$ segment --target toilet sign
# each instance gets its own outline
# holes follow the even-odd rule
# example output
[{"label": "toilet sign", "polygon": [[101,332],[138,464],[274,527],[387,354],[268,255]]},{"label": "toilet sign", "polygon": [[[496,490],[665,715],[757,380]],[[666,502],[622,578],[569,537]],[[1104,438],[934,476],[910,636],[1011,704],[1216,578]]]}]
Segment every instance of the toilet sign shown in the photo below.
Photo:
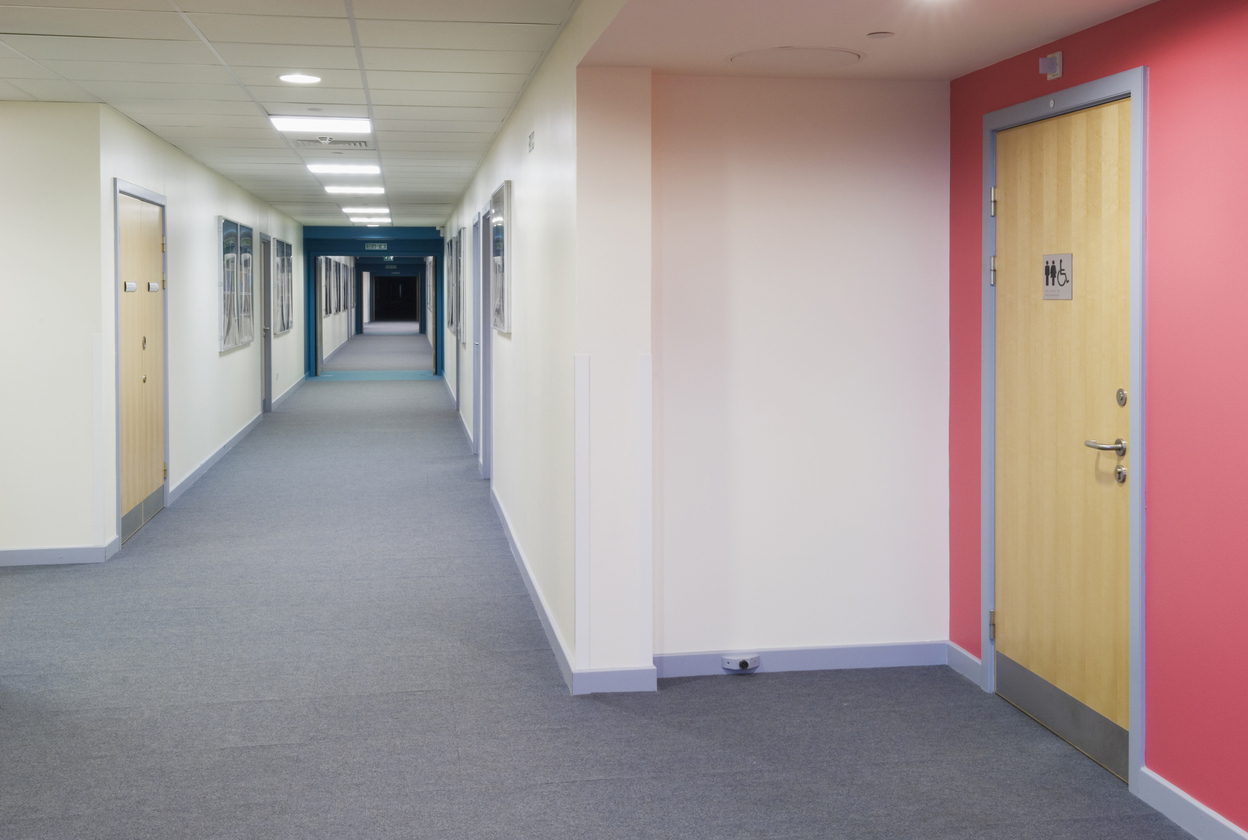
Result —
[{"label": "toilet sign", "polygon": [[1065,254],[1043,255],[1043,300],[1073,300],[1073,254]]}]

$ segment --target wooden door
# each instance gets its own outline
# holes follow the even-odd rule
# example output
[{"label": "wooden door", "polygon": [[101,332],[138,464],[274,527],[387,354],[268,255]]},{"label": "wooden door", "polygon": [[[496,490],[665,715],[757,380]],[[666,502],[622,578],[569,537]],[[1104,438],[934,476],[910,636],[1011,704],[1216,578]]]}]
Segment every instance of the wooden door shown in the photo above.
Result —
[{"label": "wooden door", "polygon": [[[1128,589],[1128,539],[1131,438],[1126,403],[1129,372],[1130,100],[1123,100],[1001,132],[997,136],[996,428],[996,554],[995,631],[998,692],[1123,778],[1127,768],[1129,618]],[[1089,448],[1085,440],[1111,446],[1121,438],[1126,454]]]},{"label": "wooden door", "polygon": [[122,194],[118,202],[120,287],[120,359],[120,435],[122,540],[127,539],[162,508],[165,479],[164,376],[164,292],[162,207]]}]

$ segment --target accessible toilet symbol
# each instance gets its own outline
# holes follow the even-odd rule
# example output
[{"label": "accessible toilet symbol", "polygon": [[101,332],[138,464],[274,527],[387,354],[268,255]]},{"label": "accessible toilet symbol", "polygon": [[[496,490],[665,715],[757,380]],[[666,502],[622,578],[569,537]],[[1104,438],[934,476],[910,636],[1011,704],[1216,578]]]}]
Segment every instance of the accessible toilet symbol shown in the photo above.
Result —
[{"label": "accessible toilet symbol", "polygon": [[1055,281],[1057,286],[1065,286],[1069,283],[1069,278],[1065,269],[1064,260],[1059,259],[1055,268]]},{"label": "accessible toilet symbol", "polygon": [[1043,276],[1042,297],[1046,300],[1072,300],[1073,276],[1073,254],[1049,254],[1043,256]]}]

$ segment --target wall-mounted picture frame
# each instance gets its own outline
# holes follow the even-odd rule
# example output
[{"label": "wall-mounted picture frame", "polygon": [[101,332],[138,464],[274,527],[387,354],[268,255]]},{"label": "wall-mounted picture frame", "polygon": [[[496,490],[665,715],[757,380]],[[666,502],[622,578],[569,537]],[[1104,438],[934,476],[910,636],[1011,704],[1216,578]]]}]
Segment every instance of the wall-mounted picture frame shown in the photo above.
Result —
[{"label": "wall-mounted picture frame", "polygon": [[319,280],[322,296],[322,312],[324,318],[332,315],[332,295],[329,264],[330,265],[329,259],[325,257],[318,257],[318,270]]},{"label": "wall-mounted picture frame", "polygon": [[218,217],[220,251],[219,268],[219,351],[224,352],[249,344],[254,338],[253,281],[253,229],[222,217]]},{"label": "wall-mounted picture frame", "polygon": [[492,329],[503,334],[510,334],[512,330],[512,318],[510,264],[512,254],[510,236],[513,220],[513,204],[511,194],[511,181],[504,181],[492,196],[490,222],[490,255],[489,276],[491,323]]},{"label": "wall-mounted picture frame", "polygon": [[280,240],[275,240],[273,249],[275,264],[274,278],[275,282],[274,296],[275,302],[274,310],[275,318],[274,334],[279,335],[293,329],[293,246]]},{"label": "wall-mounted picture frame", "polygon": [[456,296],[455,291],[455,237],[448,237],[445,243],[444,286],[444,316],[448,333],[458,336],[458,315],[455,305]]},{"label": "wall-mounted picture frame", "polygon": [[425,329],[427,333],[434,321],[434,317],[436,310],[436,304],[434,291],[435,287],[434,280],[436,272],[436,262],[434,257],[428,255],[425,259],[425,292],[426,312]]},{"label": "wall-mounted picture frame", "polygon": [[457,330],[456,335],[463,339],[466,326],[464,316],[465,307],[464,294],[465,285],[464,276],[463,244],[465,240],[466,229],[460,228],[455,237],[455,304],[457,316]]}]

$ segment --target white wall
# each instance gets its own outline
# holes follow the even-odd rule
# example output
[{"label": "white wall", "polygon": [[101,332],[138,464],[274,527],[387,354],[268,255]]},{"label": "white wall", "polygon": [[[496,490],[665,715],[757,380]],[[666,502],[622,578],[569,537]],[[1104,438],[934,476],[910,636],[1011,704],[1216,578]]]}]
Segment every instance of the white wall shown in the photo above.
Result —
[{"label": "white wall", "polygon": [[[448,236],[464,226],[470,244],[472,221],[504,179],[513,181],[512,240],[512,335],[496,335],[493,343],[494,413],[493,487],[568,658],[575,650],[573,357],[575,353],[576,243],[576,66],[623,4],[623,0],[583,0],[508,118],[446,226]],[[447,379],[454,378],[452,338],[445,345]],[[477,302],[470,282],[465,297],[465,311],[470,313]],[[465,276],[472,278],[473,248],[465,248]],[[462,351],[475,347],[470,317]],[[471,402],[461,401],[466,423],[471,427]],[[471,357],[464,353],[460,362],[471,372]],[[466,392],[471,390],[471,373],[463,377]],[[534,133],[534,151],[528,149],[529,133]]]},{"label": "white wall", "polygon": [[369,323],[373,320],[372,305],[372,282],[371,273],[367,271],[362,271],[362,298],[357,304],[362,307],[362,323]]},{"label": "white wall", "polygon": [[[168,264],[167,292],[169,373],[169,486],[174,489],[262,411],[261,289],[254,292],[257,315],[254,340],[250,344],[224,353],[219,351],[218,274],[219,249],[217,216],[223,216],[292,244],[294,260],[293,329],[273,340],[274,399],[298,383],[304,374],[303,265],[302,226],[236,185],[108,107],[98,107],[101,127],[99,180],[103,275],[102,291],[107,349],[112,353],[115,339],[113,332],[113,179],[119,178],[165,196]],[[115,406],[109,404],[110,442],[115,438]],[[109,510],[115,509],[115,497],[110,497]],[[108,484],[115,493],[115,477]],[[264,275],[256,270],[257,284]]]},{"label": "white wall", "polygon": [[659,653],[743,650],[947,639],[948,541],[948,88],[940,83],[656,77],[654,81],[654,334],[656,373],[656,648]]},{"label": "white wall", "polygon": [[[11,361],[0,369],[0,549],[104,546],[117,537],[116,312],[113,199],[115,177],[167,197],[168,314],[170,487],[175,487],[261,412],[260,341],[223,354],[218,351],[218,215],[223,215],[294,245],[296,278],[302,276],[302,227],[105,105],[0,102],[0,146],[5,162],[0,169],[0,223],[12,262],[3,277],[6,304],[1,310],[0,357]],[[292,330],[274,340],[275,397],[298,382],[303,374],[303,321],[298,317]],[[302,312],[303,287],[295,282],[294,311]],[[12,363],[37,352],[38,365]]]},{"label": "white wall", "polygon": [[[351,336],[354,322],[354,309],[345,308],[328,316],[324,315],[324,305],[322,301],[320,314],[322,334],[321,338],[322,360],[327,359],[347,342]],[[352,278],[354,270],[354,257],[332,256],[325,258],[324,264],[329,271],[332,262],[338,262],[345,266]],[[322,279],[322,289],[325,281]]]},{"label": "white wall", "polygon": [[105,516],[104,481],[113,466],[97,462],[96,440],[113,440],[113,390],[103,388],[102,378],[113,370],[112,340],[102,335],[100,242],[99,143],[100,122],[97,108],[85,105],[0,102],[0,223],[7,263],[0,276],[4,304],[0,306],[0,441],[0,549],[104,545],[106,530],[115,532],[115,504]]}]

